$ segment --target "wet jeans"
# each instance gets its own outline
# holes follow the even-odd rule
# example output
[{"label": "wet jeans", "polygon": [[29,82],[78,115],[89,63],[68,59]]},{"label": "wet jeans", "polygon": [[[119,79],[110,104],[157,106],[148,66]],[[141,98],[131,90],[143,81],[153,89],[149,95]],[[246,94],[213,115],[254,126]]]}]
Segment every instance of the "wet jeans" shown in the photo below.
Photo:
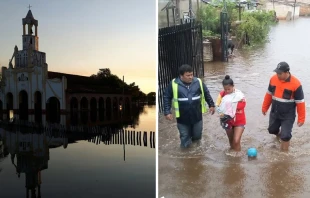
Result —
[{"label": "wet jeans", "polygon": [[186,148],[193,142],[191,141],[200,140],[202,136],[202,131],[203,125],[202,120],[194,124],[188,125],[177,123],[177,127],[179,131],[180,135],[181,144],[181,148]]}]

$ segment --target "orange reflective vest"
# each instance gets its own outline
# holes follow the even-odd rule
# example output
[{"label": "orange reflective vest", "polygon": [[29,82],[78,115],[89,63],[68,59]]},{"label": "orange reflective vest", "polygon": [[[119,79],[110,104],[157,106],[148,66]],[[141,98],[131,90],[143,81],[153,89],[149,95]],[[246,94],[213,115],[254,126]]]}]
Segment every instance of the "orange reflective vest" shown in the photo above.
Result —
[{"label": "orange reflective vest", "polygon": [[262,112],[267,112],[272,103],[271,111],[274,115],[281,119],[294,119],[296,115],[296,108],[297,106],[298,119],[298,123],[305,123],[305,116],[306,112],[305,107],[304,95],[301,83],[297,78],[292,75],[284,81],[280,81],[276,75],[271,77],[267,92],[265,95],[262,107]]}]

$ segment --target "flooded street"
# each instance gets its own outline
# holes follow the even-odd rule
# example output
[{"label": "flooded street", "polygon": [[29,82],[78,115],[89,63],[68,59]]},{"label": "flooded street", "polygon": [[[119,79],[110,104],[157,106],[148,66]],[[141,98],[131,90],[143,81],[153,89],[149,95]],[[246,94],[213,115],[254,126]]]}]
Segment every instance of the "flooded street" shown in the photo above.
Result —
[{"label": "flooded street", "polygon": [[[235,152],[229,151],[228,139],[224,130],[220,127],[218,115],[203,115],[204,122],[203,137],[201,143],[186,150],[181,150],[179,146],[180,142],[176,123],[165,120],[163,116],[159,116],[159,165],[158,188],[160,197],[170,198],[207,197],[236,198],[263,197],[290,198],[294,197],[303,198],[310,197],[310,139],[309,130],[310,124],[309,119],[310,107],[309,103],[310,97],[310,77],[310,58],[309,54],[310,38],[310,18],[300,18],[293,22],[280,21],[270,32],[270,41],[262,46],[244,50],[237,50],[234,58],[227,63],[217,62],[205,62],[205,81],[215,101],[222,88],[221,83],[227,73],[234,80],[236,88],[241,90],[245,93],[247,101],[246,111],[247,119],[247,124],[241,140],[242,153],[237,156]],[[285,61],[290,65],[292,74],[299,78],[303,86],[307,110],[306,123],[300,129],[295,121],[293,130],[290,151],[286,153],[279,152],[280,144],[273,135],[269,135],[267,131],[269,116],[262,116],[261,109],[263,99],[268,87],[269,79],[274,73],[273,71],[280,61]],[[258,157],[254,160],[249,160],[245,153],[250,146],[258,149]]]},{"label": "flooded street", "polygon": [[94,134],[85,132],[81,133],[68,133],[60,131],[43,131],[31,130],[17,127],[13,129],[6,127],[0,128],[0,197],[6,198],[35,197],[49,198],[56,197],[74,197],[78,198],[91,197],[131,197],[155,197],[156,189],[156,168],[155,133],[156,106],[152,105],[146,105],[140,108],[138,117],[132,116],[135,124],[124,127],[125,131],[123,134],[117,127],[111,126],[102,127],[100,133]]}]

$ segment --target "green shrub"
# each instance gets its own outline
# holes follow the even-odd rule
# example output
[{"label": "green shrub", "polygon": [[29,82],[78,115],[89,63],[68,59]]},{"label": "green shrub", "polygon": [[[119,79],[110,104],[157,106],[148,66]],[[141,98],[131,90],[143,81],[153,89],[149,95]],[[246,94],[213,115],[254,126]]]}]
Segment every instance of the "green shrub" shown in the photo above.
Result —
[{"label": "green shrub", "polygon": [[242,15],[242,23],[236,27],[236,32],[237,38],[241,39],[244,35],[246,33],[248,34],[249,38],[251,44],[257,44],[265,42],[268,37],[268,34],[270,30],[271,25],[274,23],[273,20],[274,19],[273,12],[259,11],[256,11],[252,12],[244,12]]},{"label": "green shrub", "polygon": [[[247,33],[251,44],[255,44],[265,42],[266,39],[270,30],[271,25],[274,23],[274,16],[272,11],[265,11],[259,10],[250,12],[248,11],[242,11],[241,15],[242,23],[233,28],[231,27],[232,23],[239,20],[239,10],[235,2],[227,1],[226,4],[227,13],[228,13],[229,30],[232,35],[236,35],[238,40],[242,39],[246,31]],[[214,0],[212,5],[206,4],[201,5],[201,6],[197,13],[197,19],[201,22],[203,31],[203,37],[220,37],[221,33],[220,20],[220,13],[224,6],[223,2],[219,2],[218,0]]]}]

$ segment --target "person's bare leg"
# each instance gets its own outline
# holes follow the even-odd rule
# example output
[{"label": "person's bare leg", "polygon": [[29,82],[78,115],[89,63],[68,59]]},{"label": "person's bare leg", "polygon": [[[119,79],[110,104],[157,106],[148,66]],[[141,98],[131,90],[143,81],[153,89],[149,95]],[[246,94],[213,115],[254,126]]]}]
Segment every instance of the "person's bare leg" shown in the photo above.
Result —
[{"label": "person's bare leg", "polygon": [[233,145],[234,150],[238,152],[241,151],[241,137],[243,133],[244,129],[244,127],[234,127]]},{"label": "person's bare leg", "polygon": [[288,151],[289,149],[290,141],[282,141],[281,144],[281,150],[284,151]]},{"label": "person's bare leg", "polygon": [[230,130],[226,130],[227,137],[228,137],[231,149],[235,149],[233,148],[233,144],[234,130],[232,129],[228,129]]},{"label": "person's bare leg", "polygon": [[290,144],[290,140],[292,137],[292,131],[293,125],[295,121],[295,119],[286,119],[281,121],[281,141],[282,139],[281,144],[280,150],[285,152],[289,150]]}]

